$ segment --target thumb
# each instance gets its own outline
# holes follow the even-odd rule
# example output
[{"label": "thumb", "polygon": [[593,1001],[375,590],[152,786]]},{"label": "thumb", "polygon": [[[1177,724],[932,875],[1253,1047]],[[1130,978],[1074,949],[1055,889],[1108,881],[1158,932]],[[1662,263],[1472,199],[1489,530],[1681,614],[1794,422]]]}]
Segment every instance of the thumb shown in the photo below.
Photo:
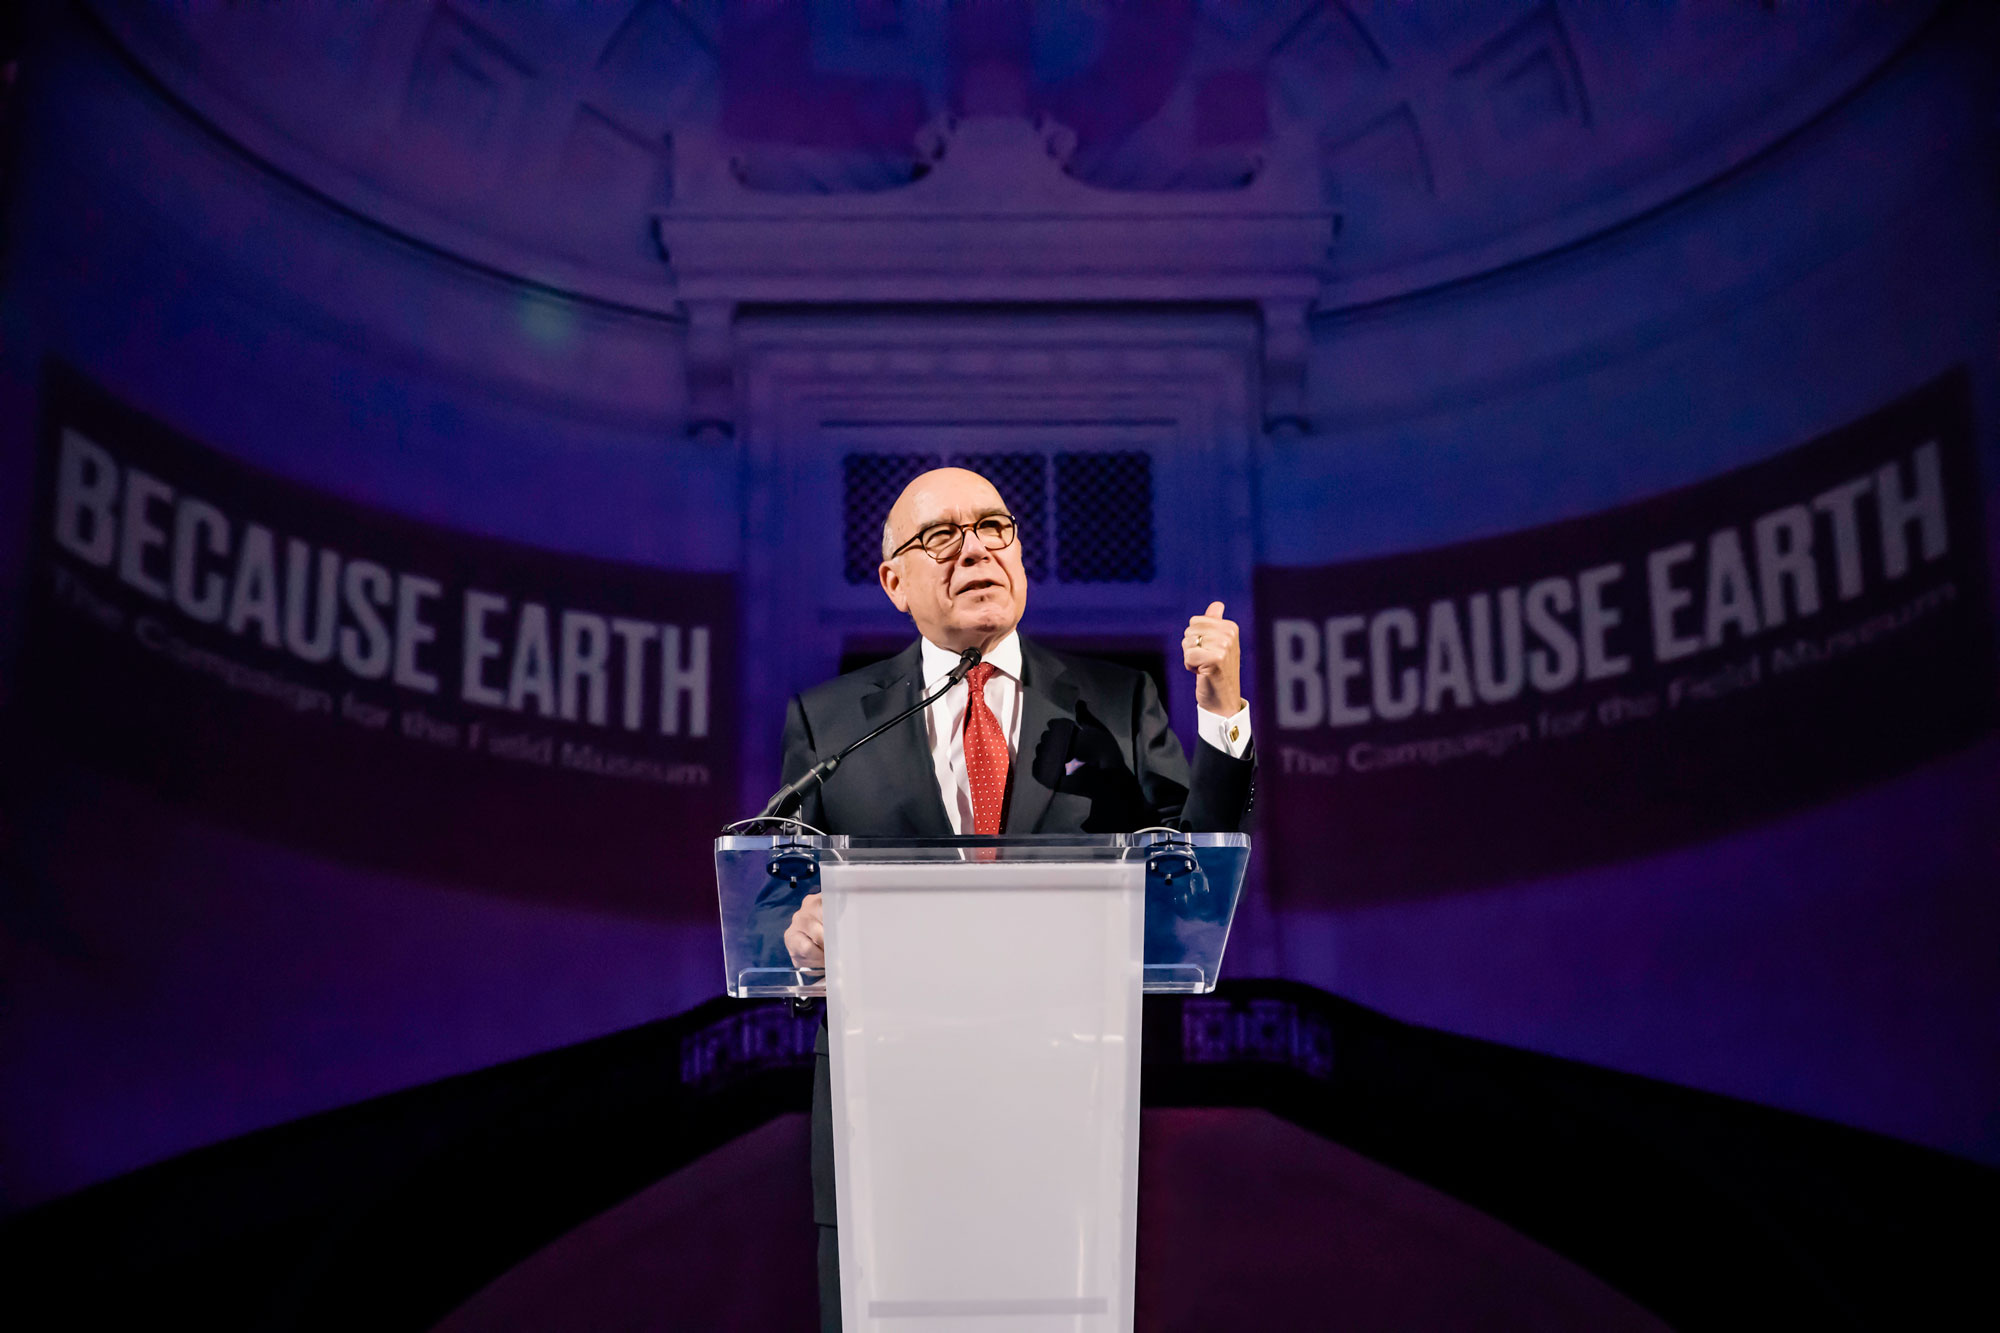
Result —
[{"label": "thumb", "polygon": [[1210,618],[1221,618],[1224,614],[1224,604],[1220,600],[1211,602],[1207,610],[1204,614]]}]

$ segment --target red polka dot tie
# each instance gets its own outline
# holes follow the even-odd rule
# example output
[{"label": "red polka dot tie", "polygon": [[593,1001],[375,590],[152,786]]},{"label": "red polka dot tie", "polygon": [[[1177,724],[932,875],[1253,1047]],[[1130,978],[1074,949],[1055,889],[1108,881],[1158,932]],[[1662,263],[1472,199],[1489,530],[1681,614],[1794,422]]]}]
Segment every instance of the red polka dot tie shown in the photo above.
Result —
[{"label": "red polka dot tie", "polygon": [[974,666],[967,676],[969,695],[964,731],[964,751],[973,806],[975,834],[987,837],[1000,833],[1008,784],[1010,757],[1006,737],[996,717],[985,700],[984,687],[998,669],[987,662]]}]

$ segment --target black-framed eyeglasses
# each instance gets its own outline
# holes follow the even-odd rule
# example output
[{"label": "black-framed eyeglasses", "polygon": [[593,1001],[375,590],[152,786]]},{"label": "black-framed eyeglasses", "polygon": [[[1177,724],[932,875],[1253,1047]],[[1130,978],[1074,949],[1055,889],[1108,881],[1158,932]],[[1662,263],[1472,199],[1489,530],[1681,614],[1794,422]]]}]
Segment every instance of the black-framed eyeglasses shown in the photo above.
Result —
[{"label": "black-framed eyeglasses", "polygon": [[1010,514],[985,515],[969,524],[943,522],[926,527],[888,555],[892,559],[914,546],[921,546],[936,562],[945,563],[956,558],[962,548],[966,531],[978,533],[984,547],[989,550],[1004,549],[1015,540],[1017,524],[1015,517]]}]

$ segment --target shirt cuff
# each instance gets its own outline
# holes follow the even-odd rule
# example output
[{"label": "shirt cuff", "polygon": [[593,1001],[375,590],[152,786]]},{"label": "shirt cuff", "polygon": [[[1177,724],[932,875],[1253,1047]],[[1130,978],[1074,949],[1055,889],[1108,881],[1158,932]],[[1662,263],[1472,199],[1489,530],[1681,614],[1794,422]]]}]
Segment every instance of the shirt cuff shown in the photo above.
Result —
[{"label": "shirt cuff", "polygon": [[1236,715],[1227,717],[1197,707],[1198,735],[1201,740],[1223,751],[1231,757],[1241,759],[1247,752],[1252,740],[1251,711],[1246,704]]}]

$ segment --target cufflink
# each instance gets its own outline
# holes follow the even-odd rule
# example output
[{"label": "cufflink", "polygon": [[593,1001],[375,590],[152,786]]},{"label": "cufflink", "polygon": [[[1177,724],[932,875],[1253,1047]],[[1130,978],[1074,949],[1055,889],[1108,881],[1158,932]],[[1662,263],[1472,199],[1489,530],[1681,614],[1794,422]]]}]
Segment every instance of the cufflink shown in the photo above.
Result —
[{"label": "cufflink", "polygon": [[1228,732],[1228,738],[1231,743],[1236,742],[1240,735],[1240,727],[1236,726],[1231,726]]},{"label": "cufflink", "polygon": [[1064,776],[1070,776],[1086,765],[1082,759],[1070,759],[1065,763],[1064,772]]}]

